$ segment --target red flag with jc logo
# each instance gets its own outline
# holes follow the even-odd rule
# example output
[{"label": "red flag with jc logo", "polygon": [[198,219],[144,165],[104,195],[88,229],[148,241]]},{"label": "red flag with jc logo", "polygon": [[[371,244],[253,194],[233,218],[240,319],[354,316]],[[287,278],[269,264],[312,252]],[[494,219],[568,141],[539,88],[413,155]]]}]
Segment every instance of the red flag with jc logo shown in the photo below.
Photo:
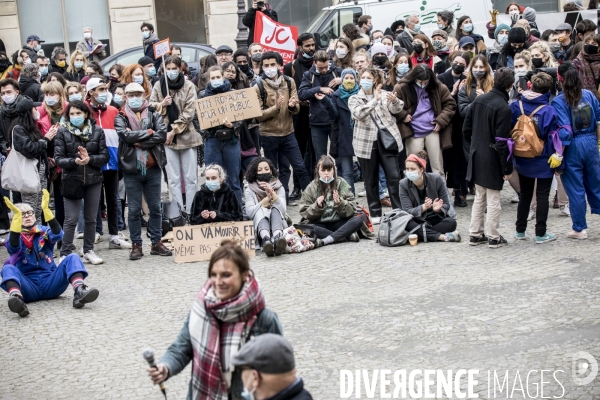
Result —
[{"label": "red flag with jc logo", "polygon": [[284,64],[293,61],[295,51],[297,47],[296,42],[298,35],[298,30],[296,26],[290,26],[279,23],[273,20],[258,10],[256,14],[254,36],[254,42],[261,44],[264,51],[275,51],[280,53],[283,58]]}]

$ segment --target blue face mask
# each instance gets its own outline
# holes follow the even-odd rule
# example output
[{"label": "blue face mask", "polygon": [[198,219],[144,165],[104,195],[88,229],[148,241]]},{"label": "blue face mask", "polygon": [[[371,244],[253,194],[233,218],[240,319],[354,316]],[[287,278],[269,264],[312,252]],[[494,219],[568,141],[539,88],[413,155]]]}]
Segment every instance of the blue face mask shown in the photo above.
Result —
[{"label": "blue face mask", "polygon": [[308,54],[303,51],[302,52],[302,56],[306,59],[312,59],[313,57],[313,55]]},{"label": "blue face mask", "polygon": [[77,116],[73,117],[70,117],[70,121],[73,126],[77,127],[81,127],[83,124],[85,120],[85,117],[81,116]]},{"label": "blue face mask", "polygon": [[142,36],[145,40],[146,39],[150,36],[150,32],[148,31],[142,31]]},{"label": "blue face mask", "polygon": [[320,181],[326,184],[328,184],[332,182],[333,182],[334,178],[332,176],[330,179],[326,180],[325,179],[320,177],[320,179],[319,177]]},{"label": "blue face mask", "polygon": [[99,93],[97,97],[95,98],[96,100],[99,104],[103,104],[107,101],[108,97],[108,93],[106,92],[102,93]]},{"label": "blue face mask", "polygon": [[156,74],[156,68],[154,67],[152,67],[148,69],[147,74],[150,77],[154,77]]},{"label": "blue face mask", "polygon": [[418,171],[407,171],[406,170],[405,175],[409,180],[413,182],[417,181],[420,177],[420,175]]},{"label": "blue face mask", "polygon": [[122,105],[124,100],[122,96],[118,95],[114,95],[113,97],[113,101],[118,105]]},{"label": "blue face mask", "polygon": [[408,72],[410,68],[408,64],[398,64],[397,66],[397,70],[398,74],[403,75],[404,75]]},{"label": "blue face mask", "polygon": [[425,83],[427,84],[421,84],[420,82],[416,82],[415,80],[415,84],[419,87],[421,88],[425,88],[427,87],[429,82]]},{"label": "blue face mask", "polygon": [[48,73],[48,67],[41,67],[39,68],[41,76],[46,76]]},{"label": "blue face mask", "polygon": [[242,400],[255,400],[255,398],[252,392],[248,391],[248,389],[244,388],[242,394],[241,392],[241,396]]},{"label": "blue face mask", "polygon": [[179,71],[175,70],[168,70],[167,69],[166,74],[169,80],[174,81],[178,78],[179,75]]},{"label": "blue face mask", "polygon": [[473,30],[473,24],[469,23],[465,24],[463,24],[463,30],[468,33],[472,32]]},{"label": "blue face mask", "polygon": [[72,94],[74,95],[69,96],[69,100],[70,102],[75,101],[81,101],[82,99],[82,95],[78,93],[76,94]]},{"label": "blue face mask", "polygon": [[36,52],[41,50],[42,48],[42,47],[39,43],[34,49]]},{"label": "blue face mask", "polygon": [[415,24],[413,29],[415,32],[419,32],[421,28],[421,25],[419,24]]},{"label": "blue face mask", "polygon": [[205,184],[207,188],[211,191],[215,192],[216,191],[220,188],[220,184],[219,181],[206,181]]},{"label": "blue face mask", "polygon": [[372,80],[365,79],[361,79],[360,82],[360,86],[365,90],[369,90],[372,88],[373,84]]},{"label": "blue face mask", "polygon": [[75,61],[74,63],[74,67],[78,69],[81,69],[82,68],[84,64],[83,62],[79,62]]},{"label": "blue face mask", "polygon": [[222,86],[224,82],[224,81],[220,79],[216,79],[211,81],[211,86],[214,88],[218,88]]},{"label": "blue face mask", "polygon": [[447,29],[446,28],[443,24],[437,24],[438,29],[443,30]]},{"label": "blue face mask", "polygon": [[141,86],[143,83],[144,79],[142,75],[137,75],[133,77],[133,81],[136,83],[140,84]]},{"label": "blue face mask", "polygon": [[135,110],[135,109],[139,109],[143,105],[143,101],[144,101],[143,97],[136,97],[134,98],[128,99],[128,101],[129,107]]}]

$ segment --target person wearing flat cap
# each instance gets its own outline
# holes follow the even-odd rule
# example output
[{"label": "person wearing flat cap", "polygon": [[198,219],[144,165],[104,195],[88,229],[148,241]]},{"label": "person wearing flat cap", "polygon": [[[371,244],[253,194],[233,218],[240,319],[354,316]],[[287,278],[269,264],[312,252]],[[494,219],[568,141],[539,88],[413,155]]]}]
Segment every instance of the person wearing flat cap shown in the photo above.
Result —
[{"label": "person wearing flat cap", "polygon": [[243,400],[312,400],[312,396],[304,387],[303,380],[297,376],[293,349],[291,345],[283,336],[267,333],[254,338],[241,349],[232,359],[232,365],[242,368],[242,378],[244,389],[241,395]]}]

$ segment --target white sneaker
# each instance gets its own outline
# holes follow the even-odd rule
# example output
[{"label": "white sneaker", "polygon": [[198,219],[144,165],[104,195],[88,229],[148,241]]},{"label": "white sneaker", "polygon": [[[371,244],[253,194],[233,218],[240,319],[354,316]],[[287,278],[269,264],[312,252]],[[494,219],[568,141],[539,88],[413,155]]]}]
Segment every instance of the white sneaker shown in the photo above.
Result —
[{"label": "white sneaker", "polygon": [[76,239],[83,239],[84,237],[84,233],[82,232],[78,233],[77,232]]},{"label": "white sneaker", "polygon": [[127,237],[121,230],[118,234],[119,238],[122,240],[129,242],[131,241],[129,237]]},{"label": "white sneaker", "polygon": [[366,190],[365,190],[358,192],[358,196],[361,197],[366,197]]},{"label": "white sneaker", "polygon": [[515,193],[514,197],[511,199],[511,203],[519,203],[519,195]]},{"label": "white sneaker", "polygon": [[95,254],[93,250],[89,250],[88,252],[84,254],[83,259],[84,262],[88,262],[94,265],[96,265],[104,263],[104,260],[99,257]]},{"label": "white sneaker", "polygon": [[565,205],[560,207],[560,215],[563,216],[568,216],[572,215],[570,213],[569,204],[567,204]]},{"label": "white sneaker", "polygon": [[96,231],[95,236],[94,244],[96,244],[102,241],[103,241],[103,239],[102,235],[98,234]]},{"label": "white sneaker", "polygon": [[379,225],[381,220],[381,217],[371,217],[371,221],[373,225]]},{"label": "white sneaker", "polygon": [[531,209],[530,208],[529,213],[527,219],[527,221],[530,221],[534,219],[536,214],[535,210]]},{"label": "white sneaker", "polygon": [[568,233],[568,238],[583,240],[587,239],[588,238],[587,231],[585,230],[580,231],[582,232],[578,232],[574,230],[573,230]]},{"label": "white sneaker", "polygon": [[120,238],[116,238],[118,239],[114,239],[109,242],[109,249],[131,249],[132,247],[132,243],[126,241]]}]

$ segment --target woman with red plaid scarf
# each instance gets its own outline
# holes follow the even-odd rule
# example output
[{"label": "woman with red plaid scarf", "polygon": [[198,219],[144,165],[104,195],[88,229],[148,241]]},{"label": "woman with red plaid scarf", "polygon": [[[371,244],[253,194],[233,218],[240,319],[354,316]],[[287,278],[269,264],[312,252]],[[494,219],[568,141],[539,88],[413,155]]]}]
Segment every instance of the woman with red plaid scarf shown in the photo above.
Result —
[{"label": "woman with red plaid scarf", "polygon": [[50,194],[47,190],[43,189],[41,205],[43,216],[49,226],[42,226],[36,223],[36,216],[30,204],[14,204],[5,196],[4,201],[13,214],[9,237],[5,244],[10,257],[5,263],[1,271],[2,280],[0,287],[9,293],[8,305],[10,310],[22,317],[26,317],[29,313],[26,303],[57,298],[64,292],[70,283],[74,290],[73,307],[80,308],[96,300],[99,294],[99,290],[89,288],[83,283],[88,274],[79,256],[74,254],[65,257],[57,266],[53,258],[54,245],[63,238],[63,231],[49,207]]},{"label": "woman with red plaid scarf", "polygon": [[251,270],[246,252],[233,241],[225,240],[213,254],[209,263],[208,273],[209,278],[199,292],[193,304],[192,309],[177,338],[166,351],[156,368],[148,368],[148,373],[152,381],[156,384],[160,383],[182,371],[192,361],[192,372],[187,399],[200,400],[216,400],[241,399],[243,384],[241,377],[241,370],[235,369],[231,362],[233,355],[253,337],[266,333],[282,334],[282,327],[276,314],[265,307],[265,299]]}]

